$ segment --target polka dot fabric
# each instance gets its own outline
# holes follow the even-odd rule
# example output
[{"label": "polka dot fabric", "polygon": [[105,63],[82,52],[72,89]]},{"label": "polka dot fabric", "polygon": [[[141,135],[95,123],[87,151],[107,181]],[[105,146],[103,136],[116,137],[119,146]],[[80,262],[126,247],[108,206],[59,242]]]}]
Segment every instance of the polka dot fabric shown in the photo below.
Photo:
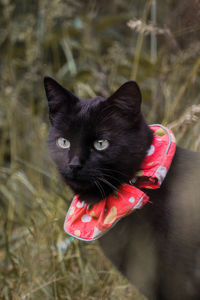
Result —
[{"label": "polka dot fabric", "polygon": [[155,189],[160,187],[169,169],[176,150],[176,142],[174,134],[167,128],[159,124],[150,125],[150,127],[154,132],[154,137],[153,142],[139,170],[136,174],[136,181],[135,185],[140,188],[148,188]]},{"label": "polka dot fabric", "polygon": [[96,240],[104,234],[110,229],[123,217],[133,212],[134,210],[139,209],[149,200],[148,196],[139,188],[155,189],[160,187],[165,177],[170,166],[175,152],[176,146],[175,138],[172,132],[167,128],[158,124],[150,125],[150,127],[154,132],[154,137],[153,142],[142,164],[140,169],[132,180],[130,181],[135,182],[134,185],[128,184],[124,184],[119,187],[117,192],[116,192],[92,206],[88,205],[83,201],[79,201],[78,195],[75,195],[67,214],[64,225],[64,229],[66,233],[81,240],[88,241]]},{"label": "polka dot fabric", "polygon": [[147,195],[146,195],[140,190],[138,188],[136,193],[135,190],[136,188],[130,185],[127,184],[120,186],[120,187],[115,195],[111,195],[91,207],[83,202],[78,201],[78,195],[75,196],[73,200],[67,215],[64,226],[65,231],[69,234],[83,240],[94,240],[101,236],[105,232],[110,228],[122,217],[131,213],[136,209],[141,207],[148,199]]}]

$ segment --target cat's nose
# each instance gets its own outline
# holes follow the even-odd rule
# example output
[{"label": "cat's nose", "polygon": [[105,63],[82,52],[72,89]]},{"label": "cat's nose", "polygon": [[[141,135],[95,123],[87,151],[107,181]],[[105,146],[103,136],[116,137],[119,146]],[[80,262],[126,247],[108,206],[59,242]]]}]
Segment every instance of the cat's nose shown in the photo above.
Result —
[{"label": "cat's nose", "polygon": [[71,160],[69,164],[70,169],[73,170],[77,170],[81,168],[82,166],[79,158],[77,157],[79,156],[74,156]]}]

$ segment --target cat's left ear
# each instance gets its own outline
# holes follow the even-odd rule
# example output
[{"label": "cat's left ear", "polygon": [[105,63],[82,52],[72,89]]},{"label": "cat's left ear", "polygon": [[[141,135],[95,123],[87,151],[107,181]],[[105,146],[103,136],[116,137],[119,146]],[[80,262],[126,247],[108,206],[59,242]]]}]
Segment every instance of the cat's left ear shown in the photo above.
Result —
[{"label": "cat's left ear", "polygon": [[129,81],[125,83],[117,90],[117,91],[108,98],[106,102],[113,106],[112,107],[122,111],[130,112],[134,115],[136,115],[140,112],[141,108],[141,104],[142,98],[140,89],[138,85],[135,81]]},{"label": "cat's left ear", "polygon": [[54,118],[57,113],[64,107],[66,108],[68,113],[70,113],[70,108],[74,107],[74,105],[78,102],[78,98],[69,91],[60,85],[60,84],[50,77],[45,77],[44,80],[44,86],[49,106],[49,113],[50,121],[53,123]]}]

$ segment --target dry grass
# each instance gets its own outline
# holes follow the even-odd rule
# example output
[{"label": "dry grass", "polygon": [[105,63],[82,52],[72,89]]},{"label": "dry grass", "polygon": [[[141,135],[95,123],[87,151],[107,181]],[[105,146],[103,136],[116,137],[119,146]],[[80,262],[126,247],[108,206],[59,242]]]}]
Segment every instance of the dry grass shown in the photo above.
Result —
[{"label": "dry grass", "polygon": [[[0,255],[0,299],[10,300],[61,299],[142,299],[131,285],[121,277],[103,256],[96,243],[89,244],[72,240],[66,249],[62,249],[67,236],[63,233],[63,221],[72,196],[68,188],[61,182],[53,165],[48,156],[46,145],[48,130],[47,104],[43,92],[43,75],[52,75],[70,89],[74,90],[79,96],[92,97],[97,94],[105,96],[134,75],[143,90],[143,111],[149,122],[162,122],[168,125],[176,132],[178,144],[200,152],[199,87],[200,43],[195,40],[177,48],[179,34],[172,28],[163,30],[170,33],[170,37],[164,34],[156,37],[158,44],[158,54],[156,62],[152,64],[149,49],[150,38],[146,29],[156,30],[159,34],[165,26],[164,22],[159,26],[146,26],[144,30],[137,26],[127,27],[128,21],[142,18],[141,24],[145,24],[151,1],[139,1],[125,5],[123,1],[115,0],[113,4],[102,5],[89,0],[87,4],[81,1],[43,0],[31,1],[19,0],[15,1],[1,0],[0,5],[0,67],[1,71],[0,126]],[[163,20],[168,17],[163,14]],[[193,30],[199,31],[198,27]]]}]

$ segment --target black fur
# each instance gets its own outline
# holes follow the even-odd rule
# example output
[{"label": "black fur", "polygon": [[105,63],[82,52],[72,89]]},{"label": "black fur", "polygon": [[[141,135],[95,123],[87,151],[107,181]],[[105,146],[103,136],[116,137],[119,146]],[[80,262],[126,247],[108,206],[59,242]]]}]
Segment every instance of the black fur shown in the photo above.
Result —
[{"label": "black fur", "polygon": [[[152,132],[146,124],[140,111],[141,99],[140,91],[136,83],[132,81],[126,83],[117,90],[112,96],[107,99],[97,97],[91,100],[79,99],[63,88],[54,80],[47,77],[44,81],[47,98],[49,101],[49,114],[51,123],[51,127],[48,142],[51,155],[62,177],[75,193],[80,195],[80,199],[89,203],[99,201],[110,193],[122,183],[127,182],[132,178],[139,167],[152,141]],[[108,140],[110,144],[108,148],[102,151],[97,151],[93,146],[94,140],[104,139]],[[70,149],[61,149],[55,144],[58,137],[67,138],[71,143]],[[69,168],[72,162],[77,164],[76,168]]]},{"label": "black fur", "polygon": [[[200,154],[177,147],[176,153],[166,178],[160,189],[150,190],[143,190],[149,195],[151,203],[146,204],[142,209],[126,217],[119,222],[107,233],[99,239],[99,243],[107,256],[115,265],[149,300],[200,300],[200,292],[200,186],[199,182],[200,174]],[[66,182],[75,192],[80,194],[80,199],[89,203],[99,201],[104,196],[112,192],[120,183],[129,181],[133,176],[139,167],[152,141],[152,133],[140,112],[141,96],[138,86],[135,82],[127,82],[107,100],[99,97],[91,100],[79,99],[63,88],[50,78],[45,78],[45,87],[49,104],[51,126],[49,140],[50,151],[60,173]],[[99,152],[94,149],[93,142],[97,139],[107,139],[111,144],[105,151]],[[71,147],[69,151],[59,149],[56,145],[56,139],[61,136],[67,138],[71,141]],[[76,167],[71,171],[70,164]]]}]

